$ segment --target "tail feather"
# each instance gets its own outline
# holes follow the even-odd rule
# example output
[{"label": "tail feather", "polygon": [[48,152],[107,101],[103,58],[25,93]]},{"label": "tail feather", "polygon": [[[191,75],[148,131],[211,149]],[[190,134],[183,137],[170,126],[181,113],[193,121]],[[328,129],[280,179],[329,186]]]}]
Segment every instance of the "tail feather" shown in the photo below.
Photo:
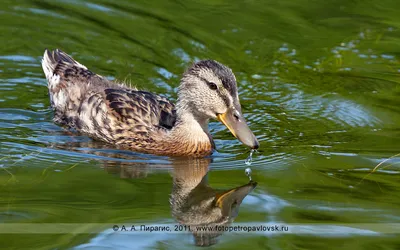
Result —
[{"label": "tail feather", "polygon": [[55,119],[65,116],[64,111],[67,106],[74,104],[78,105],[77,100],[81,98],[85,91],[85,87],[94,74],[91,72],[83,65],[74,60],[71,56],[58,49],[51,51],[46,49],[42,61],[42,67],[48,82],[49,95],[52,107],[56,109]]},{"label": "tail feather", "polygon": [[74,60],[73,58],[64,52],[58,49],[51,51],[50,51],[46,49],[42,60],[42,67],[47,79],[49,80],[53,78],[57,73],[56,71],[58,66],[61,65],[69,66],[73,65],[77,66],[86,70],[87,68],[83,65]]},{"label": "tail feather", "polygon": [[42,67],[47,79],[50,79],[53,75],[54,70],[58,63],[54,58],[51,52],[46,49],[42,60]]}]

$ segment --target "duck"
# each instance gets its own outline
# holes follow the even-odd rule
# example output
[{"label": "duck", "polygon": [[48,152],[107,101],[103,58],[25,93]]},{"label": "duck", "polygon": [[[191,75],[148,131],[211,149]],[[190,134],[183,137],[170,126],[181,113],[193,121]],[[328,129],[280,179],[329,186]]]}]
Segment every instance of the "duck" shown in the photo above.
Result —
[{"label": "duck", "polygon": [[172,174],[173,180],[173,185],[170,198],[171,213],[174,219],[188,231],[192,233],[195,245],[200,246],[210,246],[216,244],[220,236],[224,233],[223,229],[229,227],[238,216],[240,207],[243,201],[257,186],[257,182],[251,180],[247,183],[243,185],[228,189],[215,189],[208,184],[208,176],[211,171],[209,169],[210,159],[206,158],[191,159],[189,164],[173,162],[174,166]]},{"label": "duck", "polygon": [[215,145],[208,128],[210,119],[216,119],[223,123],[235,137],[245,145],[253,149],[259,148],[259,142],[249,127],[243,115],[240,103],[235,75],[230,68],[214,60],[209,59],[195,62],[183,73],[177,93],[177,103],[173,103],[164,96],[130,87],[123,83],[112,81],[91,71],[85,66],[75,60],[69,55],[59,49],[51,50],[45,49],[42,61],[42,66],[47,82],[51,106],[54,112],[53,121],[59,125],[120,148],[142,153],[171,156],[185,156],[197,158],[211,155],[215,150]]}]

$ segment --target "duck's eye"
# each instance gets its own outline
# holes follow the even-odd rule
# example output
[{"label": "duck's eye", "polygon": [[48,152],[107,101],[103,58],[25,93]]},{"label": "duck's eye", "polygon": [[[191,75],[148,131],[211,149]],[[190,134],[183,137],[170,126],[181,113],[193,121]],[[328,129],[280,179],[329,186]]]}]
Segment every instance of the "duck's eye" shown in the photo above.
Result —
[{"label": "duck's eye", "polygon": [[214,90],[218,90],[216,89],[218,88],[216,84],[212,82],[207,82],[207,83],[210,88],[210,89]]}]

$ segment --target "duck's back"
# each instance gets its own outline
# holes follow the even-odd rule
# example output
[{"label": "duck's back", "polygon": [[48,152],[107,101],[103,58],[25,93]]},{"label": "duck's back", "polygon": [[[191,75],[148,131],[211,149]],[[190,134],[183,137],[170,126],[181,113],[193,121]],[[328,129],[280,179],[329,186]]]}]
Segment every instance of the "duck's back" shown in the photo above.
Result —
[{"label": "duck's back", "polygon": [[116,144],[130,144],[136,141],[137,150],[143,150],[152,139],[149,133],[167,130],[173,127],[176,119],[174,105],[165,98],[148,92],[130,89],[125,86],[114,83],[103,77],[92,72],[65,53],[59,50],[51,51],[46,50],[42,62],[42,66],[47,79],[51,104],[55,112],[53,120],[57,123],[87,134],[92,137]]}]

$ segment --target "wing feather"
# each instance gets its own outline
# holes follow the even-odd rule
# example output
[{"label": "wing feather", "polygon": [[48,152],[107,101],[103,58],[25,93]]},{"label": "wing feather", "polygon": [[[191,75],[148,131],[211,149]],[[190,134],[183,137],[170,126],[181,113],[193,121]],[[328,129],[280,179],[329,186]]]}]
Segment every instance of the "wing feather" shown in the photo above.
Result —
[{"label": "wing feather", "polygon": [[105,92],[107,103],[110,110],[110,114],[116,118],[119,122],[121,127],[127,127],[122,124],[128,125],[130,130],[137,131],[141,136],[153,129],[158,128],[170,129],[174,126],[176,119],[176,114],[174,105],[165,98],[145,91],[137,91],[129,89],[106,89]]}]

